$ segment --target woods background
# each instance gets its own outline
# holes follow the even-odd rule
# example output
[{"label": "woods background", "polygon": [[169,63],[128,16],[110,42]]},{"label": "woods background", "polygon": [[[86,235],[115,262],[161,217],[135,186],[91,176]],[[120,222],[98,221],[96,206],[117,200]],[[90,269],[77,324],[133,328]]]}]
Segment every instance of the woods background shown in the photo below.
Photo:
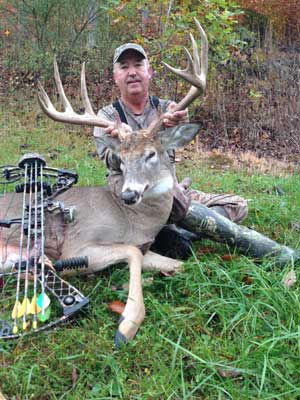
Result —
[{"label": "woods background", "polygon": [[258,156],[270,156],[297,162],[299,150],[299,90],[300,4],[298,0],[241,0],[237,1],[215,0],[198,1],[188,0],[182,1],[164,0],[154,3],[142,1],[112,0],[105,1],[87,0],[78,1],[42,0],[5,1],[0,0],[0,59],[1,77],[0,90],[3,100],[7,94],[15,94],[25,90],[27,96],[34,96],[34,87],[37,77],[47,81],[52,75],[52,65],[54,54],[58,60],[63,78],[67,83],[67,94],[77,94],[80,66],[83,61],[88,62],[87,69],[89,91],[95,110],[111,101],[117,95],[112,82],[112,56],[115,48],[122,43],[132,41],[139,43],[148,51],[155,72],[152,90],[154,94],[179,100],[186,87],[162,67],[162,60],[177,66],[185,67],[185,58],[182,48],[189,45],[188,32],[194,32],[193,17],[197,17],[207,32],[210,45],[210,66],[206,101],[200,106],[197,102],[191,111],[191,119],[201,119],[204,123],[205,131],[200,144],[208,149],[247,150],[255,151]]}]

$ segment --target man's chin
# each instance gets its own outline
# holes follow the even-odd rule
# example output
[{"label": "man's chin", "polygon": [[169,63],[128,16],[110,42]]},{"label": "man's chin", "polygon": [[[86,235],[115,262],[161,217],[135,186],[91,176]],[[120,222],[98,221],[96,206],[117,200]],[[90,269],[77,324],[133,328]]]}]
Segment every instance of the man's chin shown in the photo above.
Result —
[{"label": "man's chin", "polygon": [[132,88],[134,87],[130,88],[129,87],[128,93],[131,95],[139,95],[143,93],[143,90],[139,87]]}]

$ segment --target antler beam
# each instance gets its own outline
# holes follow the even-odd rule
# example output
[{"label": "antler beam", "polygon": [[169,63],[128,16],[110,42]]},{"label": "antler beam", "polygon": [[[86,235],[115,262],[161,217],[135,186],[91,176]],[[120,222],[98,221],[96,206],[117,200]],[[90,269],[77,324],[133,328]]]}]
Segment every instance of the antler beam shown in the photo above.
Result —
[{"label": "antler beam", "polygon": [[96,126],[106,128],[111,126],[115,126],[115,123],[101,118],[96,115],[92,108],[87,92],[85,76],[85,63],[83,63],[81,73],[81,96],[85,110],[83,114],[79,114],[74,111],[65,94],[60,77],[56,60],[54,58],[54,73],[56,85],[60,99],[66,111],[61,112],[57,111],[39,80],[38,83],[38,101],[43,111],[51,118],[56,121],[80,125]]}]

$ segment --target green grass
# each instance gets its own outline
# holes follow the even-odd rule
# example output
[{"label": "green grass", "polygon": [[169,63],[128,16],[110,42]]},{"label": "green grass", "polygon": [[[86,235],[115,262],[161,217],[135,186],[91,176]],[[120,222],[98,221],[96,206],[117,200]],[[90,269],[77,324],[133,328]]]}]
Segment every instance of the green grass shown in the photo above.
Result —
[{"label": "green grass", "polygon": [[[270,260],[257,265],[249,258],[241,256],[225,262],[221,256],[229,252],[225,246],[208,242],[195,245],[195,256],[185,263],[185,271],[173,277],[154,276],[153,283],[144,287],[146,317],[134,341],[118,352],[114,346],[113,339],[118,317],[108,310],[107,304],[114,300],[126,301],[127,292],[123,290],[113,291],[111,287],[128,281],[128,271],[118,267],[112,268],[93,278],[72,278],[71,283],[90,297],[91,309],[75,322],[35,336],[25,337],[17,341],[0,343],[0,387],[9,399],[69,400],[96,399],[168,400],[207,399],[300,399],[300,297],[299,283],[289,290],[282,285],[282,279],[289,266],[282,271],[276,268]],[[181,178],[189,172],[194,181],[193,186],[209,192],[234,192],[250,199],[250,212],[245,224],[254,228],[281,242],[291,246],[299,246],[299,233],[291,228],[290,222],[300,222],[300,191],[298,174],[280,177],[248,172],[242,169],[224,171],[218,167],[212,169],[210,164],[200,160],[179,165],[178,171]],[[15,112],[10,102],[0,110],[0,164],[15,163],[21,155],[27,152],[40,152],[45,156],[49,165],[75,169],[80,173],[80,185],[102,184],[105,180],[105,169],[91,154],[94,150],[93,142],[82,129],[59,125],[39,115],[37,107],[19,102],[15,103]],[[197,255],[202,245],[211,245],[215,251],[201,256]],[[274,185],[280,186],[285,193],[281,197],[272,189]]]}]

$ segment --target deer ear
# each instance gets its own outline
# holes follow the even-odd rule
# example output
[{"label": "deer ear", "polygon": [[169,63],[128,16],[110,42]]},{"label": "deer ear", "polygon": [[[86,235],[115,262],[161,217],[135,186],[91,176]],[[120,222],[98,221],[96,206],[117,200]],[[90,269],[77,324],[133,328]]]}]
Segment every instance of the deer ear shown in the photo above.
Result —
[{"label": "deer ear", "polygon": [[172,128],[168,128],[158,133],[158,136],[162,144],[166,150],[172,149],[176,149],[180,147],[183,147],[192,141],[203,125],[199,123],[191,123],[189,124],[179,125]]}]

